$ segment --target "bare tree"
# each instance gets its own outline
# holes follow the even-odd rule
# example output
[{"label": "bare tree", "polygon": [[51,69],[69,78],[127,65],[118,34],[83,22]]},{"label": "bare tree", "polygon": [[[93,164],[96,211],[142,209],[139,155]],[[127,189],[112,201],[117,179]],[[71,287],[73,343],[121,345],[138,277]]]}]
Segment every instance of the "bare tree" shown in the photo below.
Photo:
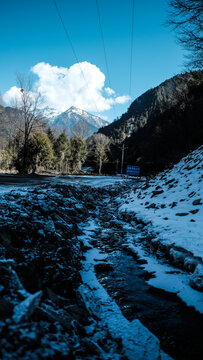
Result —
[{"label": "bare tree", "polygon": [[170,6],[168,23],[174,28],[177,33],[177,37],[180,43],[184,48],[190,52],[190,55],[187,56],[187,60],[186,64],[189,68],[194,69],[201,69],[203,66],[203,0],[169,0],[169,6]]},{"label": "bare tree", "polygon": [[33,131],[42,126],[41,116],[39,111],[40,101],[40,96],[39,92],[33,91],[33,84],[31,78],[25,78],[23,75],[19,74],[17,76],[17,80],[19,88],[19,95],[17,99],[16,106],[19,111],[20,111],[22,119],[19,129],[20,133],[21,131],[22,139],[21,160],[19,164],[19,170],[22,172],[27,172],[27,159],[29,140],[31,135]]},{"label": "bare tree", "polygon": [[101,133],[97,133],[92,136],[93,150],[95,160],[98,166],[98,171],[100,176],[101,175],[102,167],[103,162],[107,160],[107,154],[108,146],[110,141],[108,137]]}]

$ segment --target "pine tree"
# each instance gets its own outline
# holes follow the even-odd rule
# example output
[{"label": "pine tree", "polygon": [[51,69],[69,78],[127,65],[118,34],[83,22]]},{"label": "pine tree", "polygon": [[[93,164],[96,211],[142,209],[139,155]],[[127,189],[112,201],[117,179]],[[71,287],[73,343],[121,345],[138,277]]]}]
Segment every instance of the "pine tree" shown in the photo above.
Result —
[{"label": "pine tree", "polygon": [[73,172],[77,172],[81,170],[82,163],[84,163],[86,159],[87,155],[87,148],[85,140],[80,136],[75,136],[71,138],[71,158],[72,170]]},{"label": "pine tree", "polygon": [[46,134],[42,131],[36,131],[32,137],[29,142],[29,153],[28,151],[29,156],[30,168],[32,169],[32,173],[38,171],[39,167],[43,167],[46,169],[48,169],[52,167],[53,159],[53,148],[51,142]]},{"label": "pine tree", "polygon": [[58,166],[58,169],[60,173],[67,173],[69,172],[70,158],[71,153],[70,150],[70,142],[64,130],[59,136],[56,141],[54,147],[55,154],[56,158],[56,162]]}]

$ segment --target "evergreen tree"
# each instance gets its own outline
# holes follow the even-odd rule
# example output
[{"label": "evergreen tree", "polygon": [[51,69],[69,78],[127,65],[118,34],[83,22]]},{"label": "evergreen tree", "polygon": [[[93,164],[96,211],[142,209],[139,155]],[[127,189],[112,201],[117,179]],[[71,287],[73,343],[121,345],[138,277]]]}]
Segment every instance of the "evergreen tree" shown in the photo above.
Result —
[{"label": "evergreen tree", "polygon": [[0,168],[4,170],[10,170],[15,167],[15,162],[17,155],[14,151],[14,145],[12,144],[8,144],[5,149],[1,150],[0,151]]},{"label": "evergreen tree", "polygon": [[[26,171],[27,173],[31,172],[34,173],[39,170],[40,167],[47,169],[52,167],[54,155],[53,157],[53,150],[52,145],[47,135],[42,131],[36,131],[30,139],[27,145],[26,167]],[[17,168],[21,168],[23,160],[24,151],[23,147],[19,150],[18,156],[16,162],[16,166]]]},{"label": "evergreen tree", "polygon": [[52,145],[54,146],[56,139],[52,130],[49,126],[48,128],[47,133],[47,135]]},{"label": "evergreen tree", "polygon": [[32,171],[34,172],[38,170],[41,166],[45,168],[45,169],[50,168],[52,167],[54,155],[53,154],[53,148],[50,140],[47,135],[42,131],[37,131],[30,140],[29,144],[30,150],[31,160],[30,158],[32,165]]},{"label": "evergreen tree", "polygon": [[64,130],[59,136],[56,141],[54,147],[55,154],[59,172],[62,173],[66,172],[65,173],[69,172],[70,154],[70,142]]},{"label": "evergreen tree", "polygon": [[84,163],[86,159],[87,155],[87,148],[85,140],[80,136],[75,136],[71,138],[71,156],[72,170],[73,172],[77,172],[81,170],[82,163]]}]

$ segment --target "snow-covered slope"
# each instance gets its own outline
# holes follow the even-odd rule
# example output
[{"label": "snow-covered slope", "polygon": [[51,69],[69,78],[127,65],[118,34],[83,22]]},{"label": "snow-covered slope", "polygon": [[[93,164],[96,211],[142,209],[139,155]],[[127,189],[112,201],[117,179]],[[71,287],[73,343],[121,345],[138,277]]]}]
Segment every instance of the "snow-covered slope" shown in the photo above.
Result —
[{"label": "snow-covered slope", "polygon": [[[119,209],[122,214],[133,219],[145,229],[145,234],[141,241],[149,246],[150,250],[157,255],[158,258],[166,258],[175,267],[183,269],[189,276],[186,287],[181,285],[176,289],[180,296],[180,288],[182,286],[184,302],[188,295],[188,285],[197,290],[203,291],[203,171],[203,145],[184,158],[170,170],[165,171],[149,181],[145,184],[130,191],[126,197],[122,199],[122,195],[118,197]],[[201,302],[198,297],[198,304],[197,308],[203,310]],[[174,282],[171,287],[174,288]],[[163,288],[163,285],[157,285]],[[167,277],[169,275],[163,274]]]},{"label": "snow-covered slope", "polygon": [[170,170],[159,174],[157,177],[149,181],[148,185],[144,185],[136,191],[132,191],[129,196],[127,203],[125,200],[121,205],[120,210],[135,211],[138,217],[142,217],[145,221],[150,222],[161,238],[170,243],[173,243],[193,253],[193,255],[203,258],[203,167],[203,146],[194,151],[184,158]]}]

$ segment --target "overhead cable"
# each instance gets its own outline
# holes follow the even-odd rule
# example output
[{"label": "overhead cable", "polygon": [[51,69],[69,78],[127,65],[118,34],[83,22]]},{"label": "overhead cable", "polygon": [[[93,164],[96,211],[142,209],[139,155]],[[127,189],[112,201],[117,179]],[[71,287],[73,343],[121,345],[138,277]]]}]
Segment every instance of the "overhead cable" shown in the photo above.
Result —
[{"label": "overhead cable", "polygon": [[[107,58],[107,53],[104,40],[104,36],[102,27],[101,16],[99,7],[99,3],[98,0],[96,0],[96,4],[98,17],[100,30],[101,34],[103,50],[104,52],[104,56],[106,68],[107,74],[109,85],[109,86],[112,90],[110,75],[110,74]],[[116,119],[116,113],[114,103],[113,105],[114,115]]]},{"label": "overhead cable", "polygon": [[77,55],[75,49],[71,40],[70,34],[69,33],[66,27],[60,12],[58,6],[56,2],[56,0],[53,0],[54,5],[61,22],[63,28],[69,43],[75,58],[77,63],[78,64],[82,75],[85,83],[86,85],[91,98],[92,98],[93,102],[98,113],[99,113],[99,111],[96,102],[95,102],[91,92],[87,81],[86,80],[83,70],[81,66],[81,64]]},{"label": "overhead cable", "polygon": [[135,5],[134,0],[132,0],[132,19],[131,36],[131,42],[130,59],[130,76],[129,91],[129,95],[131,98],[132,86],[132,73],[133,57],[133,50],[134,34],[134,13]]}]

